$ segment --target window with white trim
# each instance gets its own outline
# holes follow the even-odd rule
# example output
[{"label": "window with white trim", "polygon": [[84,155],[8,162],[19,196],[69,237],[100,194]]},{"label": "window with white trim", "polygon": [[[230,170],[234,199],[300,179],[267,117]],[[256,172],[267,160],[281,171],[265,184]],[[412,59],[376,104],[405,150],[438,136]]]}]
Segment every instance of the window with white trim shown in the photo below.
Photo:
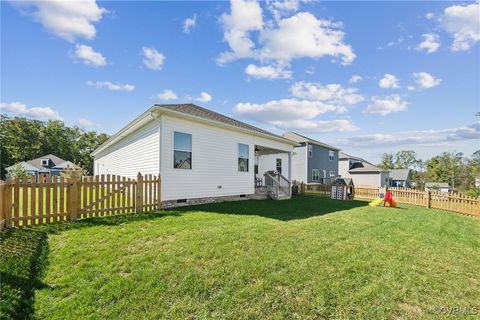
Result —
[{"label": "window with white trim", "polygon": [[329,174],[330,178],[335,178],[336,174],[335,176],[335,171],[330,171]]},{"label": "window with white trim", "polygon": [[281,158],[277,158],[276,161],[276,171],[281,174],[282,174],[282,160]]},{"label": "window with white trim", "polygon": [[49,159],[41,159],[41,162],[42,166],[48,166],[49,162]]},{"label": "window with white trim", "polygon": [[192,135],[187,133],[178,132],[174,132],[174,168],[179,169],[192,169]]},{"label": "window with white trim", "polygon": [[329,161],[333,161],[335,157],[335,152],[331,150],[329,150]]},{"label": "window with white trim", "polygon": [[313,154],[313,146],[310,144],[308,144],[308,157],[311,158]]},{"label": "window with white trim", "polygon": [[319,169],[313,169],[312,172],[312,181],[319,181],[320,173]]},{"label": "window with white trim", "polygon": [[238,146],[238,171],[241,172],[248,172],[249,170],[249,145],[239,143]]}]

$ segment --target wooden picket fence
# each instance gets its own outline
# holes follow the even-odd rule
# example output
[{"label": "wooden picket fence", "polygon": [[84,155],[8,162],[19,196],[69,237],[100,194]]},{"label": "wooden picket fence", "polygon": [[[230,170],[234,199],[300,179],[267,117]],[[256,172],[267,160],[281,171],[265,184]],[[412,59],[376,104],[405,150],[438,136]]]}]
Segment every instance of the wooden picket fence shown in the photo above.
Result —
[{"label": "wooden picket fence", "polygon": [[[474,198],[461,194],[451,192],[449,193],[424,191],[414,189],[389,187],[388,190],[392,192],[393,199],[397,202],[401,203],[414,205],[437,209],[445,210],[473,216],[480,216],[480,198]],[[355,198],[374,199],[379,197],[379,188],[368,186],[355,186]]]},{"label": "wooden picket fence", "polygon": [[161,208],[161,180],[159,176],[149,174],[144,176],[139,173],[137,179],[133,179],[114,175],[85,176],[78,180],[59,178],[52,181],[41,181],[37,182],[31,177],[20,179],[14,179],[0,182],[0,230],[8,226],[20,227],[30,225],[46,224],[92,217],[97,217],[136,212],[152,211]]},{"label": "wooden picket fence", "polygon": [[302,193],[306,193],[323,195],[330,196],[332,187],[330,184],[310,183],[301,183],[300,186],[300,192]]}]

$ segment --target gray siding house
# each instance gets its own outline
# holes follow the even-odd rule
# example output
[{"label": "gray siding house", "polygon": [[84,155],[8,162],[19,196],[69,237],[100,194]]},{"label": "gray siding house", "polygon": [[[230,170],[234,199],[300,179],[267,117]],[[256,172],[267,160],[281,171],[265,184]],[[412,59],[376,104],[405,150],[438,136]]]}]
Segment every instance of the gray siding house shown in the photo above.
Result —
[{"label": "gray siding house", "polygon": [[338,175],[339,149],[335,147],[307,137],[294,132],[286,132],[282,135],[286,138],[298,143],[300,146],[294,147],[294,153],[292,157],[292,179],[300,182],[328,184],[332,182]]},{"label": "gray siding house", "polygon": [[390,185],[391,187],[395,187],[410,188],[411,186],[411,170],[409,169],[393,169],[389,171]]}]

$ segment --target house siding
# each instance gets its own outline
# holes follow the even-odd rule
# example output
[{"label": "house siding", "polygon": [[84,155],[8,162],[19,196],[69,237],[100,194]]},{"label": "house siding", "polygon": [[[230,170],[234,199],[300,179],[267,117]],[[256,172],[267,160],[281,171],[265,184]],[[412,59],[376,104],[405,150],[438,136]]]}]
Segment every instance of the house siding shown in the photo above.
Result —
[{"label": "house siding", "polygon": [[295,180],[301,182],[306,182],[307,180],[307,170],[306,166],[307,160],[307,148],[304,144],[303,146],[294,148],[294,153],[292,156],[292,180]]},{"label": "house siding", "polygon": [[325,170],[326,174],[325,178],[330,178],[329,173],[334,170],[336,176],[338,176],[339,165],[338,161],[339,157],[339,152],[336,150],[331,150],[335,152],[333,161],[329,161],[329,149],[324,147],[313,144],[311,144],[313,148],[312,149],[312,157],[307,157],[308,164],[307,176],[308,182],[317,182],[312,180],[312,170],[316,169],[320,170],[320,178],[323,178],[323,170]]},{"label": "house siding", "polygon": [[160,159],[159,154],[159,142],[160,138],[159,131],[160,126],[158,121],[152,121],[113,145],[108,147],[96,156],[94,160],[94,175],[107,174],[113,174],[131,178],[136,178],[138,172],[145,174],[153,174],[158,175]]},{"label": "house siding", "polygon": [[262,155],[258,157],[258,177],[265,181],[264,175],[266,171],[276,170],[276,160],[281,158],[282,162],[282,175],[288,179],[289,175],[288,158],[288,154],[284,153],[277,154]]},{"label": "house siding", "polygon": [[[254,193],[254,136],[199,123],[166,116],[162,116],[161,168],[162,176],[162,200],[189,199],[211,197],[219,197]],[[192,134],[192,169],[173,169],[173,135],[174,131]],[[249,145],[249,172],[238,172],[238,143]]]}]

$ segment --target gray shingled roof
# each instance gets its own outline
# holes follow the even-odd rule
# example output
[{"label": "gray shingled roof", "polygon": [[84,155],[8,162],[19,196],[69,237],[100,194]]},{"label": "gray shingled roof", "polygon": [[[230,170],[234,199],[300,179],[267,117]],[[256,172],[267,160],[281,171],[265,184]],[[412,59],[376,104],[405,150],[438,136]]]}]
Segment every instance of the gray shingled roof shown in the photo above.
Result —
[{"label": "gray shingled roof", "polygon": [[442,183],[444,182],[439,183],[431,182],[427,182],[429,183],[425,183],[425,187],[430,188],[449,188],[449,184],[447,183]]},{"label": "gray shingled roof", "polygon": [[308,137],[302,135],[295,132],[286,132],[282,135],[286,138],[299,143],[303,142],[307,142],[325,147],[326,148],[339,151],[340,149],[330,145]]},{"label": "gray shingled roof", "polygon": [[207,109],[194,104],[157,104],[154,106],[183,113],[202,118],[219,122],[234,126],[241,128],[246,129],[273,136],[277,138],[287,139],[281,136],[280,136],[259,128],[237,120],[213,111]]},{"label": "gray shingled roof", "polygon": [[49,159],[50,161],[49,167],[48,165],[47,168],[51,168],[55,166],[64,162],[66,161],[52,154],[49,154],[44,156],[38,158],[26,161],[28,163],[31,165],[40,169],[44,168],[46,167],[42,166],[41,160],[44,159]]},{"label": "gray shingled roof", "polygon": [[408,180],[410,172],[410,169],[391,169],[393,170],[388,170],[390,171],[389,176],[392,180],[401,180],[405,181]]},{"label": "gray shingled roof", "polygon": [[382,169],[367,162],[363,162],[356,167],[348,171],[351,173],[358,172],[377,172],[386,171]]}]

